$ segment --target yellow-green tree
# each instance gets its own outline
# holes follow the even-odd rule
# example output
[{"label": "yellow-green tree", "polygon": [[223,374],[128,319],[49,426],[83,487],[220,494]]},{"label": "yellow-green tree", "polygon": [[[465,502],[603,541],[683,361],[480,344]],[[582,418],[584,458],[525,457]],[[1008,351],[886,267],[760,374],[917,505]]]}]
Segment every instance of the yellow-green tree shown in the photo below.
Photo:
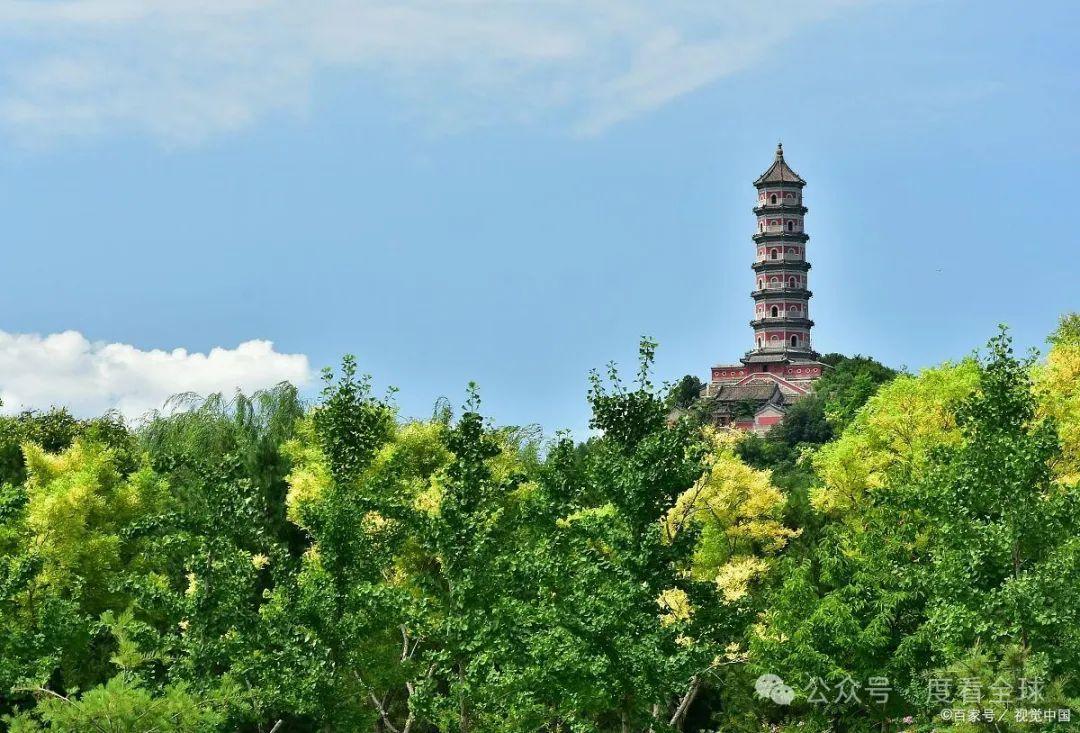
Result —
[{"label": "yellow-green tree", "polygon": [[1035,368],[1035,387],[1039,400],[1039,414],[1053,419],[1056,423],[1061,445],[1061,454],[1054,467],[1056,480],[1065,485],[1080,483],[1080,314],[1073,313],[1063,317],[1059,327],[1050,339],[1051,347],[1045,363]]},{"label": "yellow-green tree", "polygon": [[160,513],[168,498],[167,487],[163,479],[145,466],[123,478],[117,469],[113,451],[99,444],[90,444],[80,440],[60,454],[49,454],[32,443],[24,447],[28,477],[25,484],[27,498],[26,525],[28,546],[40,559],[40,570],[34,581],[40,586],[79,599],[87,613],[113,607],[119,599],[112,581],[117,571],[140,559],[123,537],[124,530],[140,518]]},{"label": "yellow-green tree", "polygon": [[687,529],[696,530],[697,534],[690,569],[694,578],[715,582],[725,601],[734,602],[746,596],[752,582],[767,572],[771,557],[778,553],[797,532],[785,526],[781,520],[785,499],[784,494],[770,482],[770,472],[750,468],[738,458],[734,450],[740,436],[710,428],[703,429],[707,448],[702,475],[689,490],[680,495],[665,517],[665,533],[670,541]]},{"label": "yellow-green tree", "polygon": [[146,519],[159,515],[170,502],[165,481],[145,466],[126,476],[118,470],[116,453],[108,447],[80,439],[61,453],[52,454],[33,444],[24,445],[27,480],[17,490],[9,486],[3,528],[6,541],[15,543],[3,556],[0,608],[0,682],[6,690],[15,684],[37,686],[51,679],[64,687],[98,682],[109,676],[111,638],[98,619],[105,611],[123,611],[132,600],[126,580],[131,575],[151,572],[153,559],[143,554],[144,544],[135,528]]},{"label": "yellow-green tree", "polygon": [[925,370],[917,375],[901,375],[880,389],[859,412],[837,440],[822,447],[811,459],[820,484],[811,494],[812,503],[819,511],[836,514],[851,512],[862,506],[865,495],[898,477],[911,481],[924,474],[934,449],[957,445],[961,438],[956,424],[955,407],[978,388],[978,366],[972,359]]}]

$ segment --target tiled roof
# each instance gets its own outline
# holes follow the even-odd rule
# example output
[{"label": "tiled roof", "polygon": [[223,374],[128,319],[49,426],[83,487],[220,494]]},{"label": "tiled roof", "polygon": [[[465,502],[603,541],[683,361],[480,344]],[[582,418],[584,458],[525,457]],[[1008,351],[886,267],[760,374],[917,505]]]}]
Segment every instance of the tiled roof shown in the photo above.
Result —
[{"label": "tiled roof", "polygon": [[787,363],[791,360],[787,352],[759,353],[752,353],[743,360],[747,363]]},{"label": "tiled roof", "polygon": [[753,383],[742,385],[723,385],[715,396],[717,400],[722,402],[765,401],[771,399],[779,387],[774,383]]},{"label": "tiled roof", "polygon": [[782,144],[778,144],[775,159],[771,167],[755,181],[755,185],[770,183],[792,183],[801,185],[805,185],[805,181],[794,171],[787,164],[784,159],[783,154]]},{"label": "tiled roof", "polygon": [[816,358],[818,354],[805,350],[790,349],[792,350],[769,351],[761,352],[752,349],[742,360],[744,364],[755,363],[782,363],[798,365],[812,365],[819,366],[823,365]]}]

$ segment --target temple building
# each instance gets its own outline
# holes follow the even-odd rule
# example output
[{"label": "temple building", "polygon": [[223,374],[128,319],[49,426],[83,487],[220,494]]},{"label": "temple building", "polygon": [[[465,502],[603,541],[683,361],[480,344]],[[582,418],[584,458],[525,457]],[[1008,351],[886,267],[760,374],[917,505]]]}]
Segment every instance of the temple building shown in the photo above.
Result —
[{"label": "temple building", "polygon": [[787,408],[812,390],[813,384],[828,367],[819,361],[819,354],[813,350],[811,339],[812,326],[808,306],[812,294],[808,285],[809,263],[806,252],[809,236],[805,233],[803,190],[806,183],[785,161],[782,145],[778,145],[773,164],[753,183],[757,190],[757,204],[753,210],[757,218],[757,229],[753,236],[756,253],[753,263],[755,286],[751,294],[754,302],[754,318],[750,323],[754,333],[754,345],[737,364],[714,366],[702,396],[712,399],[715,423],[763,433],[781,421]]}]

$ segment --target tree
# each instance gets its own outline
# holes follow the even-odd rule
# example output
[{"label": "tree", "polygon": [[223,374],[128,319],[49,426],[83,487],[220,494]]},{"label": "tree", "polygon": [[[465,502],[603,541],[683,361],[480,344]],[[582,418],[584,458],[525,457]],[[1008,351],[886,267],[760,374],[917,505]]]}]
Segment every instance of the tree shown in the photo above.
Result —
[{"label": "tree", "polygon": [[[772,671],[801,686],[813,680],[888,678],[897,694],[886,705],[798,705],[795,715],[822,716],[862,730],[919,710],[929,718],[938,712],[926,704],[926,682],[933,674],[963,670],[1015,681],[1025,677],[1058,676],[1077,665],[1073,650],[1080,623],[1073,584],[1063,581],[1078,563],[1076,487],[1055,486],[1051,473],[1060,451],[1054,422],[1039,418],[1028,362],[1013,358],[1006,335],[992,341],[986,358],[898,379],[873,397],[836,443],[825,446],[814,459],[824,483],[816,504],[832,517],[810,558],[790,558],[783,566],[784,581],[771,595],[765,621],[751,646],[759,670]],[[1064,683],[1056,688],[1065,696],[1070,690]]]},{"label": "tree", "polygon": [[700,399],[705,384],[696,375],[684,375],[670,390],[667,400],[670,407],[684,410],[689,408]]},{"label": "tree", "polygon": [[551,452],[541,486],[560,515],[543,555],[554,559],[545,569],[552,600],[551,614],[561,633],[539,636],[549,648],[557,650],[559,677],[549,677],[555,714],[573,727],[592,726],[630,730],[680,723],[700,686],[699,677],[709,669],[711,657],[704,648],[679,646],[678,640],[693,621],[671,614],[671,599],[686,588],[673,561],[683,549],[665,541],[661,520],[669,506],[701,475],[700,448],[695,429],[685,419],[669,427],[663,396],[651,387],[650,374],[655,344],[643,339],[636,387],[626,388],[612,365],[607,385],[594,372],[589,398],[592,409],[592,427],[600,433],[586,445],[583,471],[566,443]]},{"label": "tree", "polygon": [[[893,731],[943,726],[925,697],[929,678],[946,677],[1014,688],[1042,678],[1047,705],[1075,708],[1080,687],[1070,674],[1080,667],[1080,467],[1080,327],[1075,316],[1063,319],[1045,364],[1015,358],[1004,334],[981,357],[899,376],[869,359],[824,357],[834,367],[766,438],[702,428],[698,404],[673,415],[678,392],[651,384],[655,343],[643,340],[636,380],[624,385],[616,368],[590,378],[591,438],[578,444],[562,433],[543,449],[535,427],[497,427],[483,417],[474,385],[460,414],[439,402],[430,420],[403,420],[348,356],[314,405],[305,405],[288,384],[249,396],[178,397],[170,414],[155,414],[134,433],[113,416],[85,421],[58,410],[0,418],[0,716],[11,730],[270,731],[372,730],[376,733],[468,733],[530,730],[647,733],[681,730]],[[888,677],[889,700],[811,702],[804,686],[814,678],[862,683]],[[1016,703],[984,702],[1004,732]]]},{"label": "tree", "polygon": [[930,576],[934,586],[928,594],[927,617],[923,631],[929,644],[947,665],[965,659],[976,644],[1002,669],[1002,663],[1012,666],[1012,677],[1019,679],[1039,673],[1059,678],[1080,667],[1080,593],[1068,579],[1080,568],[1080,486],[1055,484],[1052,471],[1061,454],[1056,422],[1040,417],[1030,375],[1031,361],[1015,359],[1005,332],[990,342],[989,353],[980,368],[979,390],[957,409],[957,421],[964,440],[935,454],[930,472],[916,488],[916,500],[922,500],[938,531],[928,539]]},{"label": "tree", "polygon": [[1063,484],[1074,484],[1080,481],[1080,313],[1063,316],[1059,328],[1050,338],[1051,346],[1045,364],[1036,366],[1034,376],[1040,416],[1054,419],[1056,423],[1061,444],[1061,454],[1054,466],[1055,477]]},{"label": "tree", "polygon": [[861,408],[879,388],[893,380],[900,372],[882,364],[873,358],[858,355],[847,357],[837,354],[829,354],[822,357],[822,361],[831,366],[814,385],[814,393],[821,398],[830,428],[838,436]]},{"label": "tree", "polygon": [[183,685],[171,685],[157,696],[139,685],[137,680],[127,675],[118,675],[103,685],[97,686],[79,695],[69,697],[43,689],[37,691],[39,701],[33,709],[18,715],[2,718],[12,733],[38,733],[43,730],[58,733],[199,733],[216,730],[226,721],[219,701],[205,699],[193,694]]},{"label": "tree", "polygon": [[822,484],[812,495],[815,506],[823,511],[847,511],[859,507],[867,492],[882,486],[889,476],[898,475],[907,480],[917,479],[924,474],[933,450],[939,447],[956,444],[961,438],[956,422],[955,411],[957,405],[973,393],[978,383],[978,366],[973,360],[926,370],[917,376],[901,375],[876,393],[856,416],[841,436],[818,451],[813,458],[813,467]]},{"label": "tree", "polygon": [[705,436],[709,449],[705,462],[705,472],[691,488],[680,496],[667,514],[665,529],[669,541],[685,530],[696,528],[695,547],[690,569],[695,577],[714,582],[726,602],[733,603],[747,596],[752,582],[768,570],[770,557],[778,553],[797,532],[784,526],[781,521],[785,497],[771,482],[769,472],[756,470],[743,463],[733,451],[738,437],[707,428]]},{"label": "tree", "polygon": [[117,468],[117,455],[112,449],[80,439],[63,452],[54,455],[31,443],[24,446],[27,478],[17,502],[8,505],[1,534],[5,543],[0,582],[0,684],[5,691],[18,684],[42,686],[49,682],[57,689],[93,684],[108,677],[110,644],[98,620],[107,611],[124,609],[133,599],[126,577],[153,571],[152,554],[139,528],[144,521],[165,510],[170,503],[166,483],[146,465],[124,477]]},{"label": "tree", "polygon": [[80,420],[71,415],[66,409],[54,408],[46,412],[27,410],[13,416],[0,416],[0,485],[7,483],[16,487],[25,480],[26,475],[23,446],[28,443],[36,445],[50,453],[58,453],[71,446],[77,438],[82,437],[91,442],[105,445],[113,449],[118,468],[123,474],[135,469],[138,453],[133,436],[117,413],[111,412],[97,418]]}]

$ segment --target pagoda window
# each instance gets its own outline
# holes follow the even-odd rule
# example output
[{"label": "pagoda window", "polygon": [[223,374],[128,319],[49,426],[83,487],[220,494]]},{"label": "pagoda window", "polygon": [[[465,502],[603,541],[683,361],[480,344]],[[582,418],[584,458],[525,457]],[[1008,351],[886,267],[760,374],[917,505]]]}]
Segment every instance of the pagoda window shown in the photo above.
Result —
[{"label": "pagoda window", "polygon": [[798,337],[794,335],[792,336],[791,337],[791,344],[793,347],[798,345]]},{"label": "pagoda window", "polygon": [[789,231],[793,231],[793,222],[789,220],[787,223],[787,230]]},{"label": "pagoda window", "polygon": [[789,287],[793,288],[796,287],[796,279],[793,277],[788,280]]},{"label": "pagoda window", "polygon": [[770,313],[773,318],[774,316],[774,318],[779,316],[779,310],[777,306],[772,306]]},{"label": "pagoda window", "polygon": [[770,199],[770,203],[775,205],[777,202],[777,195],[773,194]]},{"label": "pagoda window", "polygon": [[778,258],[778,253],[776,249],[772,249],[770,253],[770,258],[774,260]]}]

